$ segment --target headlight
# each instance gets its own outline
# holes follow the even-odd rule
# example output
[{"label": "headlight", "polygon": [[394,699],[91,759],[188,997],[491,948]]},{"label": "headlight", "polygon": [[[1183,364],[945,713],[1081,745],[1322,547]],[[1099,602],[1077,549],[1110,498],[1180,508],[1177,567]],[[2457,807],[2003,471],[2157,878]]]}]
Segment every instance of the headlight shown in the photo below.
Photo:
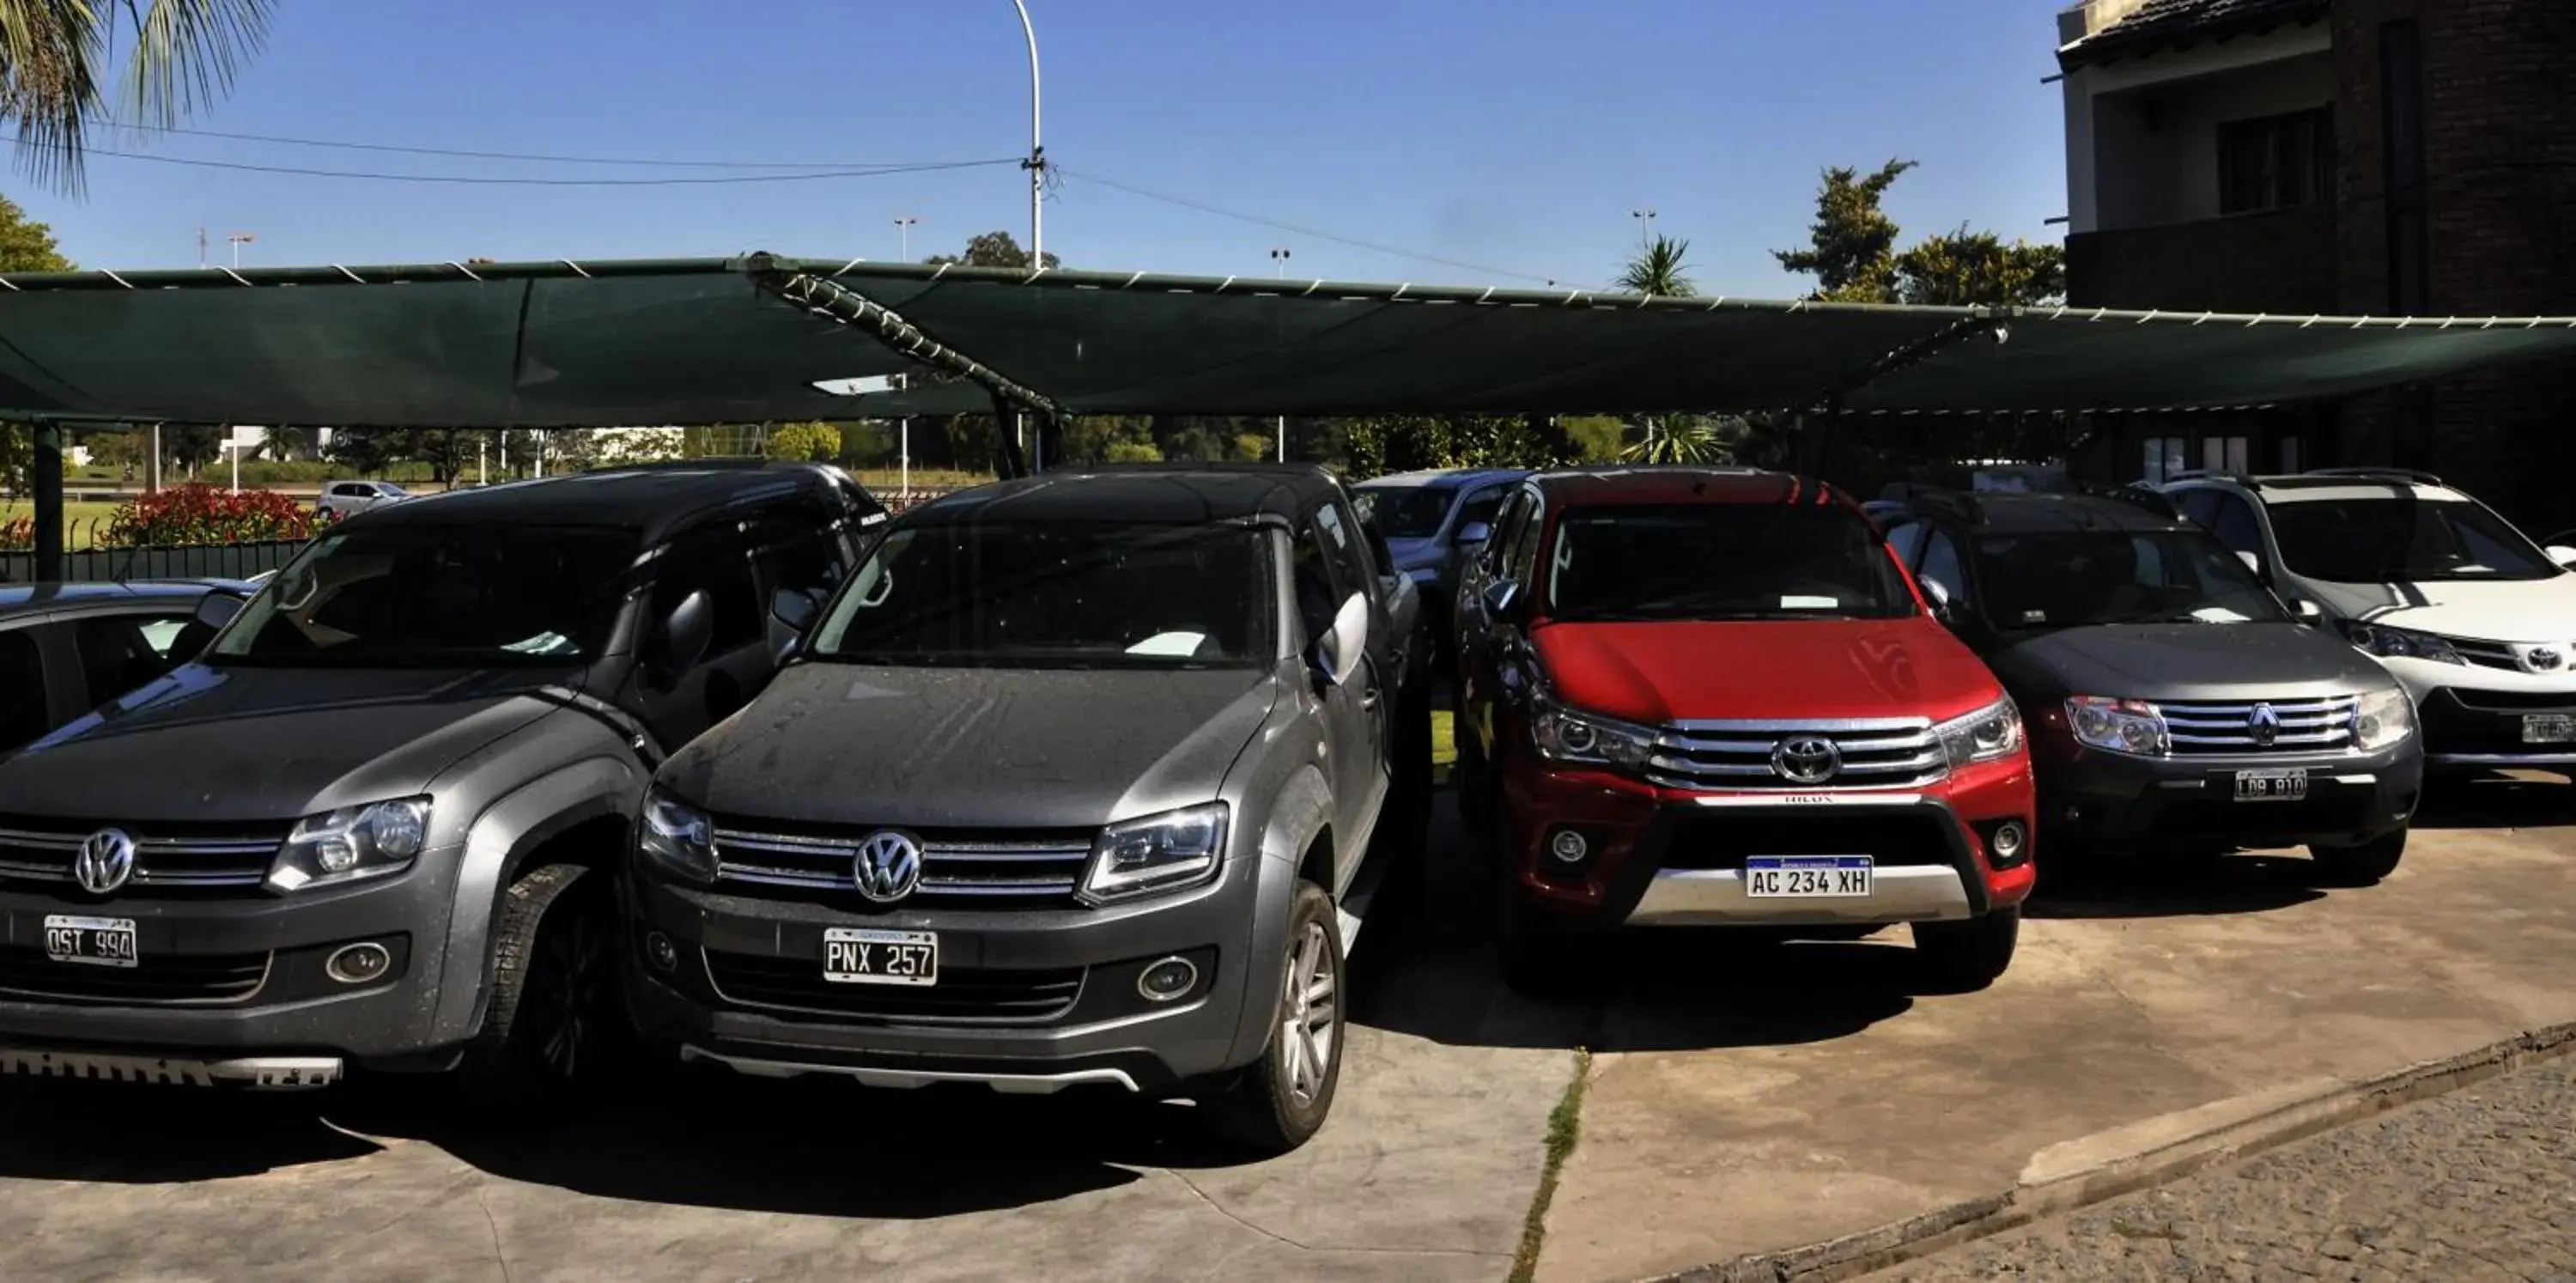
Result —
[{"label": "headlight", "polygon": [[2341,626],[2349,641],[2359,649],[2378,657],[2412,658],[2447,664],[2465,665],[2466,661],[2448,640],[2431,634],[2346,620]]},{"label": "headlight", "polygon": [[2414,728],[2414,711],[2410,698],[2401,688],[2360,695],[2353,721],[2354,746],[2357,751],[2370,752],[2398,743],[2412,733]]},{"label": "headlight", "polygon": [[1954,768],[1974,762],[2000,759],[2016,753],[2023,745],[2023,724],[2015,704],[2008,698],[1937,725],[1934,730],[1942,742],[1948,764]]},{"label": "headlight", "polygon": [[1534,745],[1541,757],[1553,763],[1612,766],[1634,771],[1645,769],[1652,757],[1656,733],[1650,729],[1569,708],[1544,697],[1534,699],[1531,729]]},{"label": "headlight", "polygon": [[265,885],[280,893],[383,876],[402,871],[425,848],[431,813],[430,798],[416,797],[340,809],[307,818],[296,824],[273,860]]},{"label": "headlight", "polygon": [[2140,756],[2165,756],[2171,748],[2169,729],[2156,707],[2144,701],[2076,695],[2065,702],[2069,728],[2079,743],[2109,751]]},{"label": "headlight", "polygon": [[1213,803],[1110,825],[1098,837],[1079,898],[1095,905],[1200,886],[1214,880],[1222,865],[1229,813],[1225,803]]},{"label": "headlight", "polygon": [[648,793],[639,830],[639,849],[647,859],[667,873],[695,883],[713,883],[718,870],[712,843],[712,824],[706,813],[679,801],[658,788]]}]

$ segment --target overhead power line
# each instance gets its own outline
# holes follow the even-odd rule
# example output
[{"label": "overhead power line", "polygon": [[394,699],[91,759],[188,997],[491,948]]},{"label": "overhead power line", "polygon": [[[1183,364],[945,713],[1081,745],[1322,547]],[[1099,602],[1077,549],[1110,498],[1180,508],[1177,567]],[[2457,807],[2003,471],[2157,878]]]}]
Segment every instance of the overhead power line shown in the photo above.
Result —
[{"label": "overhead power line", "polygon": [[773,183],[857,178],[1021,164],[1021,157],[866,167],[789,173],[667,178],[555,178],[387,173],[269,165],[89,149],[84,155],[152,163],[276,174],[394,182],[499,186],[641,187]]},{"label": "overhead power line", "polygon": [[1166,193],[1154,191],[1051,163],[1049,167],[1072,178],[1136,196],[1296,235],[1398,257],[1437,264],[1499,277],[1557,285],[1552,278],[1448,258],[1291,224]]},{"label": "overhead power line", "polygon": [[776,162],[707,161],[664,158],[621,158],[473,150],[390,144],[326,140],[166,126],[128,124],[117,127],[141,133],[175,135],[288,146],[457,158],[613,166],[725,169],[804,169],[840,171],[881,167],[879,163],[850,161]]}]

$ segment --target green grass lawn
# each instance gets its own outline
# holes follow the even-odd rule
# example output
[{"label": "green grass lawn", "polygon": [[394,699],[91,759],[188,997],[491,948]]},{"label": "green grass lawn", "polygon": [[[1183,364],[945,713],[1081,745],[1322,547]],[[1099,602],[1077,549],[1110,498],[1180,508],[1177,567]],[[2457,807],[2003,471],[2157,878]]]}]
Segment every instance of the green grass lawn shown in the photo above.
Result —
[{"label": "green grass lawn", "polygon": [[[65,503],[65,546],[70,549],[88,548],[102,541],[108,522],[120,505],[112,502],[73,500]],[[0,499],[0,527],[18,519],[33,516],[32,501],[20,499]]]},{"label": "green grass lawn", "polygon": [[1433,781],[1436,788],[1449,783],[1457,756],[1455,741],[1454,713],[1448,710],[1433,710],[1432,715],[1432,739]]}]

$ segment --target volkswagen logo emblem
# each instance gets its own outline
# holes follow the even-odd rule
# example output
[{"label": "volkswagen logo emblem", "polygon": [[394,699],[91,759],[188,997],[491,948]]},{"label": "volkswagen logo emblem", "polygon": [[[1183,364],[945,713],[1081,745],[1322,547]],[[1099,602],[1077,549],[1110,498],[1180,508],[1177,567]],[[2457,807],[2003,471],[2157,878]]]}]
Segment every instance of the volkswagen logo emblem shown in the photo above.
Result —
[{"label": "volkswagen logo emblem", "polygon": [[2248,716],[2246,724],[2255,746],[2267,748],[2273,746],[2280,732],[2281,724],[2278,714],[2269,703],[2257,703]]},{"label": "volkswagen logo emblem", "polygon": [[1818,737],[1800,737],[1784,741],[1774,749],[1770,759],[1773,770],[1782,778],[1794,783],[1810,785],[1825,783],[1839,773],[1842,764],[1839,750],[1832,741]]},{"label": "volkswagen logo emblem", "polygon": [[2562,670],[2567,662],[2566,653],[2560,647],[2549,645],[2536,645],[2523,648],[2521,654],[2522,663],[2526,670],[2535,673],[2553,673]]},{"label": "volkswagen logo emblem", "polygon": [[921,850],[915,839],[900,833],[884,831],[870,836],[859,846],[854,863],[854,883],[862,896],[875,903],[890,904],[903,900],[917,888],[922,872]]},{"label": "volkswagen logo emblem", "polygon": [[108,895],[124,887],[134,874],[136,847],[132,837],[118,829],[108,828],[97,831],[83,841],[76,854],[73,866],[74,881],[84,890],[96,895]]}]

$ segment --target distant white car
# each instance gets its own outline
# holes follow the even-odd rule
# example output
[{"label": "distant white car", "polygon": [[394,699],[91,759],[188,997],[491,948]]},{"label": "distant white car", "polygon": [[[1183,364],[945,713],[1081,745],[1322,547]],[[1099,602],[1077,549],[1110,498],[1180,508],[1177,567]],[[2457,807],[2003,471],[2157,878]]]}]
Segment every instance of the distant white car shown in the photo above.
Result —
[{"label": "distant white car", "polygon": [[404,500],[413,497],[404,488],[394,483],[379,481],[341,481],[327,484],[315,503],[317,512],[345,517],[370,508]]}]

